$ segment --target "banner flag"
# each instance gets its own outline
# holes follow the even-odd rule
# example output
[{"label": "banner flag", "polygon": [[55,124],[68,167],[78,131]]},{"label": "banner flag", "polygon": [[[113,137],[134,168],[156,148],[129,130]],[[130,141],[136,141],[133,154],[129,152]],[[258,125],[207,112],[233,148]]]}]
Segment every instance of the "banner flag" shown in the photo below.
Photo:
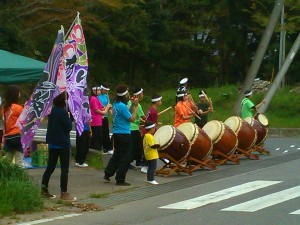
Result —
[{"label": "banner flag", "polygon": [[50,113],[52,107],[53,99],[60,93],[60,89],[57,84],[57,77],[59,72],[59,68],[62,61],[63,51],[63,46],[64,32],[62,28],[58,33],[53,48],[46,65],[42,76],[29,99],[25,104],[22,112],[18,119],[17,124],[21,130],[21,142],[24,150],[28,149],[34,137],[35,133],[43,119],[45,117]]},{"label": "banner flag", "polygon": [[68,106],[76,124],[76,128],[80,136],[84,128],[84,123],[88,122],[91,118],[87,85],[88,63],[88,59],[85,40],[80,18],[78,13],[73,25],[67,38],[65,41],[64,50],[65,67],[66,81],[66,87],[68,95]]}]

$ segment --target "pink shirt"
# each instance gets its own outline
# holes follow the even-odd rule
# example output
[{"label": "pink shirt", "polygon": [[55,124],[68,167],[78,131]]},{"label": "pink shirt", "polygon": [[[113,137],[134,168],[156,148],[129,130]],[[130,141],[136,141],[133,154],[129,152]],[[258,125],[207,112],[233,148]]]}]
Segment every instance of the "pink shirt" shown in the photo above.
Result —
[{"label": "pink shirt", "polygon": [[90,99],[90,103],[91,117],[91,126],[102,126],[103,115],[95,112],[95,110],[103,110],[103,106],[99,100],[96,96],[92,96]]}]

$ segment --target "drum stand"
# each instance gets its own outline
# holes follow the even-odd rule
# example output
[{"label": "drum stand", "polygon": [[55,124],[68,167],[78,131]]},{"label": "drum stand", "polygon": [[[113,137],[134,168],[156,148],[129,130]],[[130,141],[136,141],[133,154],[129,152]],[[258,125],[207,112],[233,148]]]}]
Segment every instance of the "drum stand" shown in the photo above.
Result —
[{"label": "drum stand", "polygon": [[192,172],[200,168],[203,169],[205,167],[209,168],[213,170],[217,169],[216,168],[216,166],[211,162],[213,162],[212,159],[208,159],[208,158],[204,160],[199,160],[190,156],[188,156],[187,159],[187,168]]},{"label": "drum stand", "polygon": [[162,168],[155,171],[155,175],[159,175],[160,174],[164,176],[165,177],[169,176],[171,173],[175,172],[179,175],[182,172],[184,172],[190,175],[192,175],[191,171],[186,167],[186,159],[180,160],[181,161],[176,160],[167,153],[161,152],[159,154],[159,159],[165,164]]},{"label": "drum stand", "polygon": [[242,150],[244,149],[237,148],[236,150],[236,154],[237,153],[239,157],[244,156],[245,156],[251,159],[258,160],[259,158],[260,157],[254,154],[251,153],[257,150],[255,148],[251,148],[247,150]]},{"label": "drum stand", "polygon": [[231,161],[235,164],[239,164],[239,160],[238,155],[234,154],[225,155],[225,154],[218,150],[216,150],[214,149],[211,155],[213,156],[213,162],[217,165],[225,164],[227,161]]},{"label": "drum stand", "polygon": [[270,152],[263,147],[263,142],[262,144],[256,145],[254,147],[254,151],[256,151],[263,155],[270,155]]}]

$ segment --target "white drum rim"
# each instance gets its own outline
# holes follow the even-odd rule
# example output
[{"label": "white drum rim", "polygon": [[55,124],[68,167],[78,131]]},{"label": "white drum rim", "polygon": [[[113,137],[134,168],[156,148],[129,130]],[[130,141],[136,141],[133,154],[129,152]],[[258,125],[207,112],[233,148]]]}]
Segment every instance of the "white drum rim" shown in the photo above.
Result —
[{"label": "white drum rim", "polygon": [[[160,144],[161,146],[160,147],[161,150],[163,150],[170,146],[170,144],[174,141],[176,134],[175,129],[176,128],[171,125],[163,125],[165,126],[160,127],[155,133],[154,136],[155,139],[158,144]],[[172,132],[171,137],[167,143],[166,141],[166,143],[161,145],[161,144],[160,141],[159,137],[158,139],[157,136],[163,129],[165,129],[166,128],[171,128]],[[155,134],[157,134],[156,136]]]},{"label": "white drum rim", "polygon": [[257,119],[262,125],[267,126],[268,126],[268,120],[266,116],[262,114],[259,114],[257,117]]},{"label": "white drum rim", "polygon": [[[216,120],[212,120],[205,124],[203,128],[202,129],[210,138],[211,139],[213,144],[214,144],[218,143],[221,139],[225,131],[225,127],[223,122]],[[220,130],[219,134],[214,138],[212,138],[209,134],[211,133],[206,131],[209,129],[209,125],[213,124],[219,124],[220,126],[219,125]]]},{"label": "white drum rim", "polygon": [[243,119],[245,120],[245,121],[252,126],[254,125],[254,119],[251,117],[247,117]]},{"label": "white drum rim", "polygon": [[[242,119],[240,117],[236,116],[232,116],[230,117],[223,122],[232,130],[237,134],[238,134],[242,126]],[[232,124],[231,121],[235,120],[237,122],[233,124],[237,124],[239,126],[235,127],[232,127],[233,122]]]},{"label": "white drum rim", "polygon": [[[186,123],[181,124],[176,128],[179,130],[186,136],[190,143],[190,146],[192,146],[195,142],[197,139],[199,132],[197,125],[193,124],[195,123],[188,122]],[[193,133],[192,135],[188,135],[186,131],[188,130],[185,130],[189,128],[193,128]],[[191,136],[193,137],[188,137]]]}]

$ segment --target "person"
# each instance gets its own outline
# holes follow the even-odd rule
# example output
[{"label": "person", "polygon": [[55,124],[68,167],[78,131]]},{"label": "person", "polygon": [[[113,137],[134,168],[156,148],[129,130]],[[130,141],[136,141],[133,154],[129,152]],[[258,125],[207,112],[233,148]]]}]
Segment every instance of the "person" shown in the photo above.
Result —
[{"label": "person", "polygon": [[4,138],[4,146],[3,148],[6,153],[6,157],[9,161],[13,162],[14,157],[15,159],[15,163],[21,167],[24,167],[23,158],[24,156],[21,141],[21,131],[16,125],[17,120],[21,113],[24,108],[18,103],[20,99],[20,88],[15,85],[9,85],[4,94],[3,112],[1,109],[3,116],[4,130],[3,134]]},{"label": "person", "polygon": [[177,127],[181,124],[186,122],[190,122],[190,120],[193,116],[194,117],[196,110],[197,112],[197,107],[188,99],[190,98],[186,91],[178,91],[177,94],[178,101],[175,107],[175,115],[174,126]]},{"label": "person", "polygon": [[[179,83],[179,87],[177,89],[176,93],[179,92],[186,92],[189,90],[187,89],[188,83],[188,78],[184,78],[180,80]],[[176,104],[179,100],[177,96],[176,94]]]},{"label": "person", "polygon": [[[111,155],[113,154],[113,149],[112,142],[110,137],[109,124],[108,117],[108,113],[107,113],[103,115],[102,126],[102,132],[103,148],[103,152],[108,154]],[[100,87],[101,92],[99,96],[98,94],[98,98],[104,107],[106,107],[110,102],[109,96],[108,95],[108,91],[110,91],[110,88],[109,88],[107,83],[105,81]],[[109,110],[107,111],[111,113],[111,109],[107,109]]]},{"label": "person", "polygon": [[81,135],[80,136],[77,130],[76,133],[76,147],[75,162],[76,160],[75,166],[80,167],[88,167],[88,165],[86,162],[86,157],[89,150],[89,145],[90,137],[92,136],[92,132],[90,124],[90,121],[86,123],[85,122],[83,131]]},{"label": "person", "polygon": [[126,85],[119,85],[116,89],[116,97],[113,103],[113,115],[113,125],[112,129],[114,140],[114,152],[108,163],[107,167],[104,171],[104,182],[110,182],[110,177],[115,175],[116,185],[126,186],[130,186],[132,184],[125,182],[127,172],[132,158],[131,147],[130,148],[131,141],[130,122],[132,122],[136,119],[138,99],[131,99],[132,103],[130,109],[127,108],[127,104],[129,97],[128,89]]},{"label": "person", "polygon": [[264,104],[265,104],[266,100],[264,98],[259,104],[255,105],[250,99],[252,96],[252,90],[247,90],[243,93],[245,94],[245,98],[242,100],[241,105],[242,109],[241,110],[241,115],[242,119],[244,119],[248,117],[254,117],[253,111],[254,112],[256,113],[260,107]]},{"label": "person", "polygon": [[60,183],[60,187],[61,191],[60,198],[61,200],[70,201],[75,201],[76,197],[71,196],[67,191],[68,185],[68,179],[70,156],[70,132],[72,129],[72,123],[66,108],[65,98],[66,98],[65,91],[56,97],[53,101],[53,107],[48,117],[48,121],[46,137],[46,142],[48,145],[48,159],[47,166],[42,178],[41,192],[44,197],[53,199],[57,196],[52,194],[48,191],[48,186],[50,178],[56,167],[57,162],[59,157],[61,166]]},{"label": "person", "polygon": [[199,101],[197,104],[197,109],[198,107],[197,113],[198,117],[195,117],[195,121],[194,121],[197,126],[198,124],[198,127],[203,128],[203,126],[207,123],[208,119],[208,114],[212,113],[213,112],[213,108],[212,103],[210,99],[207,100],[205,96],[206,94],[206,92],[202,90],[199,93],[198,98],[199,96]]},{"label": "person", "polygon": [[102,150],[102,142],[103,144],[102,137],[102,127],[103,115],[106,114],[111,107],[111,104],[107,104],[105,108],[103,106],[100,101],[99,102],[98,95],[99,95],[101,90],[100,87],[92,87],[92,94],[90,98],[91,121],[92,136],[90,142],[90,148],[100,151]]},{"label": "person", "polygon": [[[143,110],[142,107],[139,102],[141,102],[143,98],[143,89],[139,87],[136,87],[133,91],[133,98],[138,100],[137,109],[137,114],[135,120],[132,122],[130,122],[131,140],[131,145],[132,151],[131,149],[132,155],[132,163],[135,159],[136,163],[135,166],[138,167],[142,166],[142,157],[143,153],[142,138],[140,130],[140,126],[142,122],[143,124],[145,119],[146,118]],[[128,101],[127,106],[129,109],[131,106],[131,101]],[[135,169],[135,168],[131,163],[129,166],[130,169]]]},{"label": "person", "polygon": [[160,146],[159,144],[155,144],[155,140],[153,134],[155,133],[156,129],[156,125],[154,122],[150,121],[146,121],[145,123],[145,127],[146,133],[143,139],[143,145],[145,158],[147,161],[148,166],[147,175],[147,182],[151,184],[155,185],[159,184],[154,178],[155,171],[157,167],[157,160],[159,157],[157,148],[161,147]]},{"label": "person", "polygon": [[[162,104],[162,96],[156,93],[152,95],[151,100],[152,103],[148,110],[146,115],[146,119],[144,120],[150,121],[156,124],[155,128],[157,129],[158,123],[158,112],[157,108]],[[145,159],[144,155],[143,155],[141,171],[143,173],[147,173],[147,169],[148,169],[146,160]],[[143,133],[144,136],[146,132],[146,131],[144,128]]]}]

